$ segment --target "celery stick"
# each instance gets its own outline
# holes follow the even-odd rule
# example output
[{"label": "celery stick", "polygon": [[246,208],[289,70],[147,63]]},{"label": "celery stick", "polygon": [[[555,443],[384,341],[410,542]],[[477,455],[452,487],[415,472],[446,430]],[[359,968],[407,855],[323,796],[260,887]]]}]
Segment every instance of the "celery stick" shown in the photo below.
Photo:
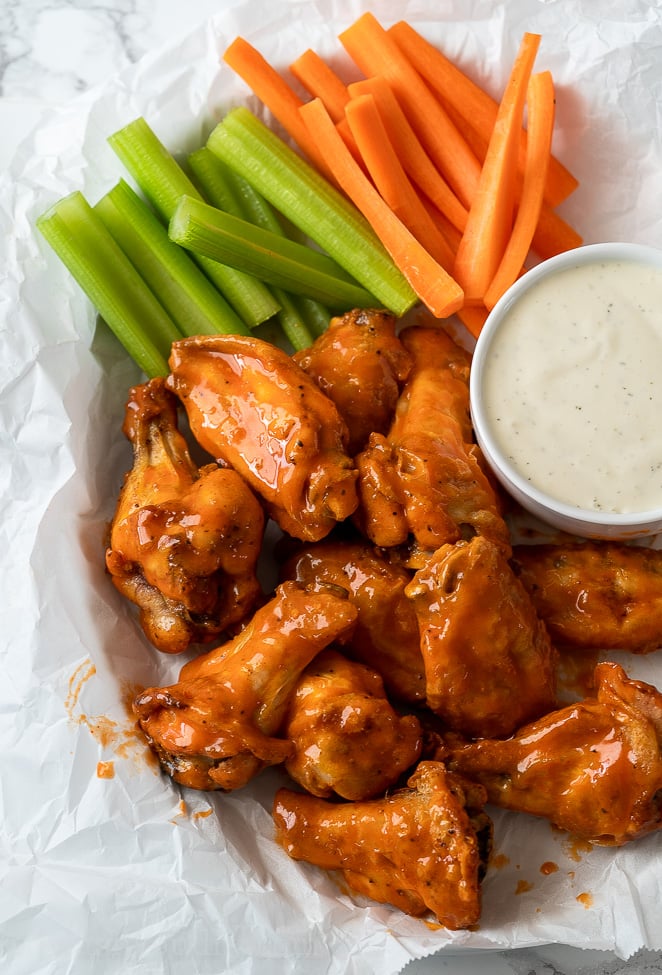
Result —
[{"label": "celery stick", "polygon": [[166,309],[183,335],[233,333],[242,328],[233,309],[186,252],[170,240],[166,229],[152,210],[124,180],[120,181],[93,207],[111,234]]},{"label": "celery stick", "polygon": [[57,202],[37,219],[36,226],[131,356],[148,377],[167,375],[169,371],[167,362],[172,342],[182,337],[168,314],[111,235],[100,218],[78,190]]},{"label": "celery stick", "polygon": [[[188,157],[189,166],[206,199],[215,207],[240,218],[244,218],[257,225],[285,237],[275,214],[269,204],[248,184],[207,148],[203,146]],[[312,299],[305,299],[301,296],[293,295],[279,287],[272,286],[272,292],[281,306],[276,317],[285,335],[294,349],[299,350],[311,345],[317,333],[310,330],[307,320],[310,314],[306,301],[312,303]]]},{"label": "celery stick", "polygon": [[[179,197],[186,195],[203,199],[193,183],[142,117],[138,117],[126,126],[109,137],[108,142],[166,223],[170,220]],[[264,283],[235,268],[230,268],[203,258],[199,260],[200,267],[233,307],[243,322],[245,327],[234,330],[246,334],[247,330],[276,313],[278,304]]]},{"label": "celery stick", "polygon": [[169,234],[172,240],[186,248],[225,263],[249,268],[252,273],[271,284],[297,294],[306,294],[334,308],[369,307],[375,304],[374,296],[358,285],[328,256],[310,248],[287,239],[190,197],[181,197],[170,223]]},{"label": "celery stick", "polygon": [[[288,236],[271,204],[249,183],[239,174],[228,167],[209,150],[205,149],[217,165],[225,168],[227,182],[242,205],[244,217],[255,224],[282,236]],[[303,295],[297,295],[294,300],[297,313],[300,317],[311,339],[322,334],[328,326],[331,315],[322,303]],[[285,323],[283,328],[289,327]],[[210,203],[215,201],[210,198]]]},{"label": "celery stick", "polygon": [[399,317],[416,304],[418,299],[405,278],[397,268],[369,224],[355,206],[245,107],[239,107],[229,112],[210,134],[207,144],[211,151],[250,182],[272,205],[344,267],[392,313]]}]

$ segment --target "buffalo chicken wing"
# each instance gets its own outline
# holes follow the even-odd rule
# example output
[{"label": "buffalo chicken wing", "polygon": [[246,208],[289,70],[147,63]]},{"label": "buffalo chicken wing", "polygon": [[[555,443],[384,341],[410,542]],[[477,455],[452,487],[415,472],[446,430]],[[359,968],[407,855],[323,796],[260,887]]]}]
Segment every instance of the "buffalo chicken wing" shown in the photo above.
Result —
[{"label": "buffalo chicken wing", "polygon": [[365,446],[371,433],[387,433],[391,423],[401,388],[410,370],[411,358],[396,335],[396,321],[393,315],[381,310],[358,309],[332,319],[327,330],[307,349],[295,354],[294,358],[336,405],[349,430],[348,452],[353,456]]},{"label": "buffalo chicken wing", "polygon": [[485,786],[490,803],[547,818],[556,826],[594,844],[618,846],[662,827],[662,694],[650,684],[628,678],[620,665],[603,661],[595,669],[596,694],[547,715],[521,728],[512,738],[501,740],[484,739],[469,743],[450,741],[440,754],[453,769]]},{"label": "buffalo chicken wing", "polygon": [[520,545],[513,549],[513,565],[557,645],[573,649],[622,650],[638,653],[649,653],[662,645],[662,550],[604,541],[562,545]]},{"label": "buffalo chicken wing", "polygon": [[193,642],[207,641],[247,617],[261,593],[255,571],[263,537],[264,515],[260,504],[240,475],[211,463],[198,470],[177,425],[176,399],[158,378],[131,389],[126,409],[124,432],[133,445],[134,465],[125,478],[112,523],[106,564],[116,588],[139,607],[143,632],[158,649],[167,652],[182,652]]},{"label": "buffalo chicken wing", "polygon": [[240,473],[265,503],[268,512],[286,533],[304,540],[317,540],[328,534],[337,522],[351,516],[358,503],[355,484],[357,473],[347,451],[348,430],[333,403],[316,384],[283,350],[252,336],[218,335],[187,338],[173,343],[167,384],[182,399],[194,436],[205,450]]},{"label": "buffalo chicken wing", "polygon": [[485,474],[479,449],[473,442],[469,411],[469,355],[441,328],[414,326],[405,329],[399,338],[413,359],[412,370],[397,404],[394,421],[387,435],[372,434],[365,450],[358,455],[360,507],[355,517],[358,525],[376,545],[384,547],[402,546],[413,541],[409,564],[418,567],[425,555],[442,545],[478,534],[488,537],[510,553],[509,534],[495,489]]},{"label": "buffalo chicken wing", "polygon": [[498,737],[510,734],[521,724],[550,710],[555,704],[556,654],[544,625],[538,618],[527,593],[512,571],[502,550],[483,536],[475,536],[471,541],[442,546],[415,575],[405,592],[413,601],[418,616],[425,672],[428,706],[451,728],[468,736]]},{"label": "buffalo chicken wing", "polygon": [[227,644],[189,662],[182,669],[179,682],[171,686],[146,688],[134,701],[134,709],[141,728],[164,769],[179,783],[192,788],[232,790],[243,786],[265,766],[284,762],[293,752],[292,742],[278,735],[300,674],[321,649],[344,634],[356,621],[356,609],[345,599],[330,593],[307,593],[293,582],[281,584],[272,600],[258,610],[243,630]]},{"label": "buffalo chicken wing", "polygon": [[398,715],[384,693],[383,683],[378,674],[362,664],[349,660],[333,649],[326,649],[309,664],[297,685],[284,726],[284,735],[294,743],[295,752],[284,764],[291,777],[314,796],[328,797],[334,794],[352,800],[372,798],[396,783],[400,776],[418,760],[422,748],[421,725],[414,715]]},{"label": "buffalo chicken wing", "polygon": [[485,791],[446,771],[441,762],[421,762],[404,789],[398,790],[384,798],[352,803],[337,803],[285,789],[278,790],[274,804],[276,837],[290,857],[330,870],[340,870],[348,886],[357,893],[397,907],[411,915],[420,916],[432,911],[439,923],[451,929],[462,929],[477,923],[480,913],[480,885],[491,841],[491,824],[483,809]]},{"label": "buffalo chicken wing", "polygon": [[404,590],[413,575],[402,565],[391,563],[373,546],[363,541],[333,541],[327,540],[302,547],[282,565],[281,573],[284,578],[292,578],[308,588],[335,586],[345,590],[358,611],[358,619],[345,648],[347,654],[364,663],[379,673],[389,694],[396,699],[414,704],[425,702],[425,679],[416,612]]}]

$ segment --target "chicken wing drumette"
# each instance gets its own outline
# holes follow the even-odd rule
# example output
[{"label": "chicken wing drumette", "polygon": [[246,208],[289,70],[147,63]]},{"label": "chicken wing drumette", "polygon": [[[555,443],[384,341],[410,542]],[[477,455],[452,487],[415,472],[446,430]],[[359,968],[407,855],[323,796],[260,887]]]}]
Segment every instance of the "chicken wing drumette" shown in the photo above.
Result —
[{"label": "chicken wing drumette", "polygon": [[190,643],[206,641],[245,619],[261,594],[255,570],[262,542],[265,518],[260,503],[238,473],[212,464],[197,469],[177,425],[177,399],[165,388],[163,379],[155,379],[131,389],[127,405],[123,430],[133,446],[134,464],[125,479],[112,523],[105,563],[118,590],[139,606],[142,627],[149,640],[161,651],[174,653],[184,651]]},{"label": "chicken wing drumette", "polygon": [[501,737],[511,733],[524,722],[545,713],[555,706],[556,654],[544,625],[538,618],[529,596],[514,574],[501,548],[482,536],[475,536],[471,541],[442,546],[415,575],[405,592],[413,601],[418,616],[424,664],[428,706],[451,728],[471,737]]},{"label": "chicken wing drumette", "polygon": [[277,840],[291,857],[331,870],[340,870],[349,888],[378,902],[391,904],[417,917],[431,911],[442,925],[458,930],[477,923],[480,913],[480,885],[491,842],[491,822],[483,811],[485,791],[446,771],[441,762],[421,762],[406,786],[385,798],[353,803],[337,803],[284,789],[278,791],[273,805]]},{"label": "chicken wing drumette", "polygon": [[414,542],[408,564],[418,568],[426,554],[444,544],[482,534],[510,552],[509,532],[502,516],[497,492],[485,473],[479,448],[473,441],[469,410],[469,356],[442,328],[415,326],[402,330],[400,338],[413,360],[413,366],[397,405],[394,421],[387,435],[372,434],[365,450],[358,455],[360,507],[356,515],[357,524],[377,546],[384,547],[402,546]]},{"label": "chicken wing drumette", "polygon": [[417,617],[412,602],[405,596],[405,588],[412,578],[411,572],[401,565],[389,562],[371,545],[362,541],[337,541],[328,539],[315,544],[303,546],[282,565],[281,572],[283,578],[293,578],[303,585],[312,588],[334,586],[345,589],[358,611],[358,619],[345,648],[348,655],[364,663],[379,673],[390,697],[413,704],[425,702],[425,680]]},{"label": "chicken wing drumette", "polygon": [[295,354],[294,358],[336,405],[349,430],[348,452],[353,456],[365,446],[372,431],[385,434],[389,429],[402,386],[411,368],[411,358],[396,335],[396,320],[393,315],[381,310],[357,309],[332,319],[327,330],[309,348]]},{"label": "chicken wing drumette", "polygon": [[662,550],[629,545],[619,542],[601,541],[559,545],[519,545],[513,549],[513,566],[558,646],[576,649],[625,650],[637,653],[647,653],[662,647]]},{"label": "chicken wing drumette", "polygon": [[140,725],[163,768],[181,785],[204,790],[233,790],[244,785],[265,766],[281,763],[294,752],[291,741],[278,736],[289,705],[289,700],[302,671],[321,649],[345,633],[355,623],[356,611],[348,600],[330,593],[308,593],[291,581],[279,586],[274,597],[254,614],[250,622],[232,641],[184,665],[177,684],[147,689],[137,696],[133,706]]},{"label": "chicken wing drumette", "polygon": [[184,404],[194,436],[207,452],[236,469],[263,499],[269,513],[284,531],[296,538],[313,541],[326,536],[335,525],[352,514],[358,503],[355,484],[357,473],[346,449],[348,432],[333,403],[314,382],[283,350],[252,336],[213,335],[183,339],[173,343],[168,384]]},{"label": "chicken wing drumette", "polygon": [[594,844],[618,846],[662,827],[662,694],[650,684],[628,678],[619,664],[603,662],[595,668],[596,695],[548,714],[520,729],[512,738],[497,741],[485,739],[469,743],[451,741],[441,754],[452,768],[485,786],[490,803],[548,818],[554,825]]},{"label": "chicken wing drumette", "polygon": [[301,675],[291,702],[282,733],[294,743],[295,752],[284,764],[291,777],[313,795],[323,797],[337,796],[352,800],[368,799],[381,794],[401,777],[419,758],[422,746],[421,727],[415,715],[398,715],[386,697],[382,680],[377,673],[364,665],[347,659],[334,649],[328,648],[316,657]]}]

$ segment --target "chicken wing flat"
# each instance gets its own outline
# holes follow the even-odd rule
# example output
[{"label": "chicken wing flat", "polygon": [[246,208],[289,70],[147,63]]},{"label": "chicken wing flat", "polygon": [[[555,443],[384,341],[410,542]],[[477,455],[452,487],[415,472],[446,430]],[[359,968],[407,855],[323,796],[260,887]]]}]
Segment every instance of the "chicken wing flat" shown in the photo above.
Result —
[{"label": "chicken wing flat", "polygon": [[255,570],[263,538],[265,518],[259,501],[237,473],[211,464],[199,469],[193,463],[186,442],[177,427],[177,399],[165,388],[163,379],[155,379],[131,389],[127,404],[123,429],[133,447],[133,467],[125,478],[112,523],[105,563],[117,589],[139,607],[142,628],[154,647],[173,654],[184,650],[192,643],[206,641],[245,619],[261,594]]},{"label": "chicken wing flat", "polygon": [[469,410],[469,355],[440,327],[411,326],[402,331],[399,338],[413,359],[413,367],[397,405],[394,421],[387,436],[372,434],[365,450],[358,455],[360,509],[356,516],[357,524],[376,545],[384,547],[403,546],[413,536],[415,548],[409,564],[419,567],[415,551],[432,552],[442,545],[480,533],[510,552],[509,534],[495,489],[485,473],[479,449],[473,441]]},{"label": "chicken wing flat", "polygon": [[358,503],[355,481],[358,474],[346,450],[348,431],[334,404],[290,357],[272,344],[250,336],[215,335],[189,338],[173,343],[168,384],[184,404],[194,436],[204,449],[236,470],[264,500],[269,513],[284,531],[296,538],[315,541],[329,533],[336,523],[352,514]]},{"label": "chicken wing flat", "polygon": [[527,592],[514,574],[502,549],[483,536],[475,536],[471,541],[442,546],[416,574],[406,590],[414,605],[418,616],[425,673],[428,706],[451,728],[469,737],[499,737],[509,735],[520,725],[551,710],[555,706],[556,654],[544,625],[538,618]]},{"label": "chicken wing flat", "polygon": [[422,748],[421,727],[415,715],[398,715],[386,697],[382,680],[376,672],[361,664],[347,659],[334,649],[328,648],[318,655],[304,671],[296,687],[284,726],[284,735],[294,743],[295,751],[285,764],[290,776],[310,793],[321,798],[336,795],[349,800],[363,800],[382,794],[417,762]]},{"label": "chicken wing flat", "polygon": [[396,335],[396,320],[393,315],[381,310],[357,309],[332,319],[327,330],[309,348],[295,354],[294,359],[311,376],[330,399],[335,403],[349,430],[348,452],[353,456],[366,445],[369,436],[372,432],[387,433],[391,423],[401,388],[411,368],[411,358]]},{"label": "chicken wing flat", "polygon": [[330,870],[340,870],[349,888],[378,902],[391,904],[416,917],[432,911],[439,923],[451,929],[463,929],[476,923],[480,915],[480,885],[491,841],[491,824],[483,809],[485,791],[446,771],[441,762],[421,762],[405,788],[384,798],[352,803],[337,803],[284,789],[277,791],[274,804],[276,838],[290,856]]},{"label": "chicken wing flat", "polygon": [[295,579],[302,585],[314,589],[331,585],[345,589],[358,611],[358,619],[345,648],[346,654],[379,672],[389,695],[398,700],[414,704],[425,702],[425,679],[417,616],[412,603],[405,595],[405,588],[412,578],[411,572],[401,565],[387,561],[373,546],[362,541],[326,541],[304,546],[281,567],[281,577]]},{"label": "chicken wing flat", "polygon": [[356,611],[347,599],[328,593],[308,593],[292,582],[279,586],[273,598],[255,613],[250,622],[234,639],[183,666],[178,684],[148,688],[136,697],[133,707],[141,728],[165,771],[179,784],[197,789],[229,791],[243,786],[265,766],[284,762],[293,752],[292,742],[277,736],[285,717],[291,695],[302,672],[317,653],[355,624]]},{"label": "chicken wing flat", "polygon": [[454,742],[442,753],[450,767],[485,786],[490,803],[548,818],[556,826],[594,844],[619,846],[662,827],[662,694],[650,684],[628,678],[619,664],[602,662],[595,669],[596,695],[554,712],[520,729],[511,739],[496,741],[487,739],[465,744]]},{"label": "chicken wing flat", "polygon": [[519,545],[513,549],[513,566],[558,646],[576,649],[623,650],[646,654],[662,646],[662,551],[618,542],[603,541],[561,545]]}]

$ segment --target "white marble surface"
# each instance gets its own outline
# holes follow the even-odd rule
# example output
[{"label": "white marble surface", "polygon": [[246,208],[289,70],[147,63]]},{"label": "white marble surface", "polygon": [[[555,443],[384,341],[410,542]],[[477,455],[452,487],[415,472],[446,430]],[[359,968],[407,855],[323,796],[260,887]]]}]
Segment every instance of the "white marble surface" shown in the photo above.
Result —
[{"label": "white marble surface", "polygon": [[[99,85],[146,53],[169,42],[209,16],[233,5],[236,0],[95,0],[56,2],[49,0],[2,0],[0,7],[0,131],[0,166],[4,166],[18,143],[45,108],[70,101],[93,86]],[[549,975],[651,975],[662,972],[662,952],[643,952],[626,962],[607,952],[584,951],[553,945],[544,948],[482,954],[437,956],[407,966],[406,975]]]}]

